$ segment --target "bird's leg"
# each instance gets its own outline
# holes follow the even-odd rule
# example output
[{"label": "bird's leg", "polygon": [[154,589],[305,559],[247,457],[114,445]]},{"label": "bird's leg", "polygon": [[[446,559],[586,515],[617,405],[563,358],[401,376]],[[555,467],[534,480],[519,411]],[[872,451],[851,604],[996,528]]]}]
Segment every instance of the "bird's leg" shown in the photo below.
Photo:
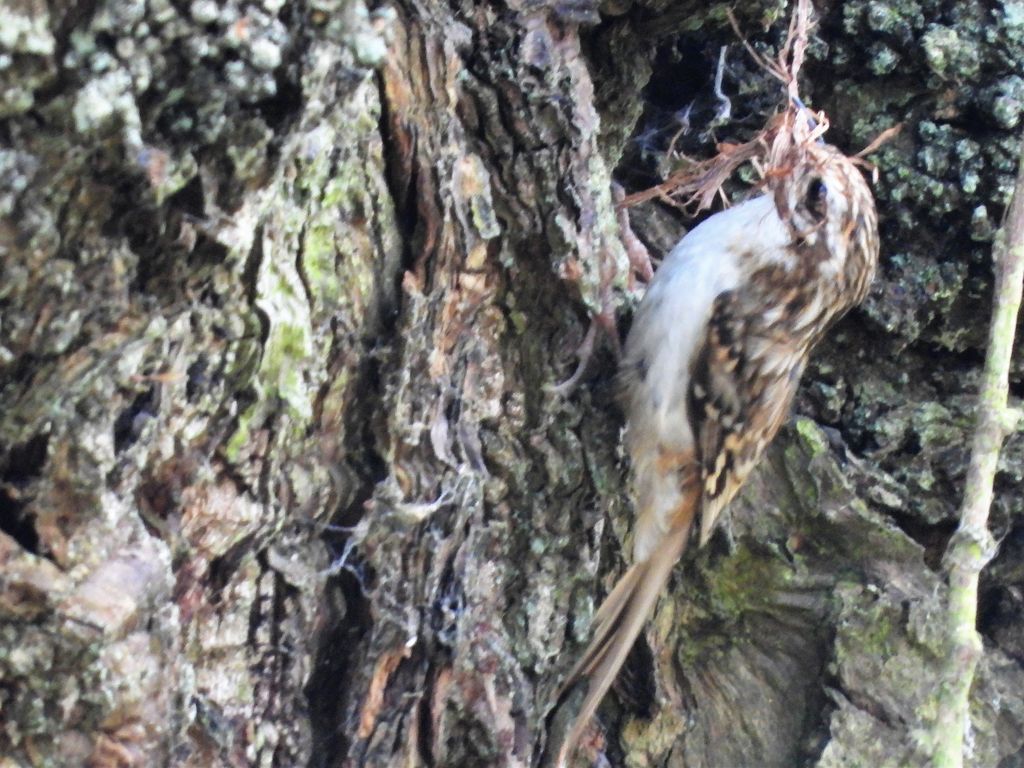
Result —
[{"label": "bird's leg", "polygon": [[575,388],[583,376],[592,356],[597,328],[596,320],[592,318],[586,334],[582,342],[576,351],[578,362],[573,374],[567,379],[552,387],[551,390],[555,395],[563,397],[568,396]]},{"label": "bird's leg", "polygon": [[[590,325],[576,353],[578,363],[572,375],[564,381],[552,387],[552,391],[559,396],[568,396],[575,388],[583,377],[593,355],[599,328],[610,341],[617,360],[622,356],[615,314],[615,304],[612,297],[612,288],[616,276],[613,270],[602,270],[600,290],[601,298],[601,310],[591,317]],[[632,230],[627,209],[621,204],[626,195],[620,184],[612,182],[612,194],[621,233],[621,238],[630,266],[627,284],[630,290],[634,289],[637,277],[645,284],[652,279],[654,270],[648,250]]]},{"label": "bird's leg", "polygon": [[643,283],[649,282],[653,277],[654,271],[649,252],[642,242],[632,230],[627,208],[622,205],[625,195],[623,187],[616,182],[612,182],[612,189],[613,202],[616,207],[616,212],[621,234],[621,239],[627,254],[631,269],[629,280],[629,288],[634,288],[634,278],[639,277]]}]

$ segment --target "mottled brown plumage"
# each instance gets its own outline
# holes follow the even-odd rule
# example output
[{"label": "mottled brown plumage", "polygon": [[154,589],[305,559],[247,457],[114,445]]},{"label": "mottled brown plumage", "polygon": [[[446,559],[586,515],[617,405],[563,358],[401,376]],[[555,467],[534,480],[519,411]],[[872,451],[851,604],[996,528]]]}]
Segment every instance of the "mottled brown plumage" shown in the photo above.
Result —
[{"label": "mottled brown plumage", "polygon": [[558,765],[565,765],[583,731],[620,668],[689,539],[694,522],[700,520],[699,544],[707,543],[720,516],[787,417],[802,372],[812,348],[835,321],[866,296],[875,268],[879,247],[873,195],[857,167],[837,149],[820,143],[797,123],[792,140],[773,161],[764,195],[712,216],[689,233],[668,256],[649,286],[626,344],[621,373],[628,424],[625,442],[631,459],[637,516],[633,564],[596,613],[592,641],[567,679],[563,691],[582,680],[587,682],[587,693],[576,722],[559,751]]}]

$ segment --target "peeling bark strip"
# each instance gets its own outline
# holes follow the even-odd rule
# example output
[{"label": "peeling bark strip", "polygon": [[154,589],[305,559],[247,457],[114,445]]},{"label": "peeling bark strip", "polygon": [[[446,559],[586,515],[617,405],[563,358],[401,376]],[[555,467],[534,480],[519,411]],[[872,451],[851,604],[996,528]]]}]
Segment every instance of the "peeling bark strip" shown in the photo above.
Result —
[{"label": "peeling bark strip", "polygon": [[[609,358],[598,352],[588,380],[566,401],[546,388],[568,376],[589,318],[628,296],[628,272],[610,196],[610,167],[633,193],[650,170],[633,135],[657,133],[693,100],[691,131],[678,145],[697,158],[763,122],[778,98],[763,73],[732,54],[723,81],[736,119],[709,132],[700,115],[720,46],[736,42],[717,6],[682,2],[389,2],[187,2],[103,0],[69,8],[28,0],[3,6],[0,40],[0,755],[20,766],[527,766],[544,744],[547,707],[628,544],[629,521]],[[971,2],[937,6],[857,0],[822,9],[821,46],[808,51],[809,99],[857,149],[894,121],[909,127],[877,156],[887,262],[876,294],[811,364],[799,411],[711,550],[685,563],[684,587],[666,596],[590,743],[614,765],[925,765],[914,728],[931,705],[944,647],[936,631],[943,608],[936,566],[954,517],[976,389],[973,351],[985,343],[989,239],[1013,184],[1024,33],[1007,8]],[[991,519],[1003,546],[981,581],[983,653],[971,698],[975,766],[1007,765],[1024,745],[1021,497],[1024,439],[1007,439]],[[634,232],[656,255],[680,237],[680,224],[657,208],[631,209]],[[785,13],[773,4],[741,3],[734,11],[755,45],[771,46]],[[1011,367],[1011,394],[1023,383],[1019,361]]]},{"label": "peeling bark strip", "polygon": [[[585,481],[582,442],[553,418],[561,407],[546,390],[570,345],[537,342],[574,325],[572,292],[552,278],[574,263],[578,296],[598,309],[608,300],[604,261],[625,259],[615,234],[608,174],[597,152],[597,120],[574,26],[539,8],[529,11],[483,6],[465,17],[413,5],[400,7],[393,31],[392,52],[382,74],[391,186],[407,236],[407,263],[396,345],[384,371],[388,394],[379,432],[387,470],[372,495],[357,545],[376,577],[368,595],[374,613],[342,700],[340,721],[361,724],[338,738],[337,754],[360,764],[529,764],[545,716],[527,668],[549,669],[557,653],[558,617],[568,614],[568,594],[558,590],[553,568],[541,557],[546,549],[564,550],[569,539],[547,541],[546,529],[566,533]],[[546,480],[530,476],[546,459],[554,463]],[[557,682],[551,674],[541,690],[551,691]],[[511,637],[530,640],[517,651]]]}]

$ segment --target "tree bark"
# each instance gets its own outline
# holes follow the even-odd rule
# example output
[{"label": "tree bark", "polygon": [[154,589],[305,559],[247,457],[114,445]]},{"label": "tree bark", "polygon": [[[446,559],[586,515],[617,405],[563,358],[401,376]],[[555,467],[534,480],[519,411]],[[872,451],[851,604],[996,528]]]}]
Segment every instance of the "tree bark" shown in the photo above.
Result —
[{"label": "tree bark", "polygon": [[[593,608],[627,563],[631,513],[613,384],[615,331],[604,330],[582,386],[566,397],[553,386],[569,377],[593,317],[625,326],[638,296],[611,195],[613,175],[632,192],[655,180],[653,165],[685,118],[691,128],[678,145],[694,155],[761,127],[782,93],[739,47],[720,6],[662,0],[561,0],[232,3],[109,0],[81,5],[19,0],[0,8],[0,765],[532,766],[545,748],[554,693],[585,641]],[[852,152],[898,121],[906,129],[876,155],[884,264],[869,301],[832,332],[807,372],[793,417],[709,546],[686,556],[578,759],[588,766],[603,752],[612,766],[926,765],[917,736],[936,716],[946,590],[940,562],[960,502],[991,292],[990,238],[1011,191],[1024,97],[1024,31],[1009,4],[824,2],[803,85],[808,101],[831,116],[830,140]],[[980,630],[986,643],[973,690],[968,765],[1011,767],[1024,749],[1024,526],[1020,493],[1024,440],[1007,439],[991,521],[1001,550],[982,577]],[[631,211],[634,232],[660,257],[690,223],[658,203]],[[788,9],[755,1],[735,9],[754,46],[779,46]],[[728,44],[728,116],[711,92],[719,46]],[[1011,402],[1023,391],[1019,357],[1011,372]]]}]

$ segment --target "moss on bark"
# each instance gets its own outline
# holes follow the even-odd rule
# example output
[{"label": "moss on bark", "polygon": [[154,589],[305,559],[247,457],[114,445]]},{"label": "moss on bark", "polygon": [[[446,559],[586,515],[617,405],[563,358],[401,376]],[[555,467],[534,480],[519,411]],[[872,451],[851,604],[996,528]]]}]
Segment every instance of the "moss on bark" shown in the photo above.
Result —
[{"label": "moss on bark", "polygon": [[[639,291],[629,275],[608,187],[613,173],[630,189],[644,183],[692,99],[691,130],[680,146],[696,155],[760,126],[778,101],[777,87],[737,47],[720,5],[643,2],[392,3],[370,11],[362,2],[104,2],[64,7],[27,0],[0,11],[0,658],[1,750],[12,764],[333,765],[528,765],[542,747],[550,699],[584,639],[594,605],[623,565],[630,518],[607,344],[595,355],[586,384],[566,400],[550,389],[569,375],[592,313],[618,309],[622,326]],[[941,660],[928,628],[944,592],[936,567],[959,499],[990,288],[989,239],[1006,201],[1016,156],[1024,31],[1013,4],[898,1],[826,4],[806,72],[806,98],[831,114],[833,141],[854,150],[898,120],[905,132],[877,155],[884,266],[869,302],[832,333],[808,371],[792,426],[786,429],[709,548],[688,554],[603,718],[611,764],[916,764],[915,725],[929,715],[926,686]],[[1014,435],[1001,462],[993,524],[1005,543],[983,584],[981,628],[987,643],[974,692],[975,765],[998,765],[1021,749],[1020,499],[1024,444]],[[736,13],[757,47],[778,45],[787,9],[776,2],[741,4]],[[633,227],[657,254],[683,231],[670,212],[635,210]],[[710,91],[719,46],[727,44],[731,117],[721,119]],[[1020,394],[1020,362],[1011,371],[1011,393]]]}]

